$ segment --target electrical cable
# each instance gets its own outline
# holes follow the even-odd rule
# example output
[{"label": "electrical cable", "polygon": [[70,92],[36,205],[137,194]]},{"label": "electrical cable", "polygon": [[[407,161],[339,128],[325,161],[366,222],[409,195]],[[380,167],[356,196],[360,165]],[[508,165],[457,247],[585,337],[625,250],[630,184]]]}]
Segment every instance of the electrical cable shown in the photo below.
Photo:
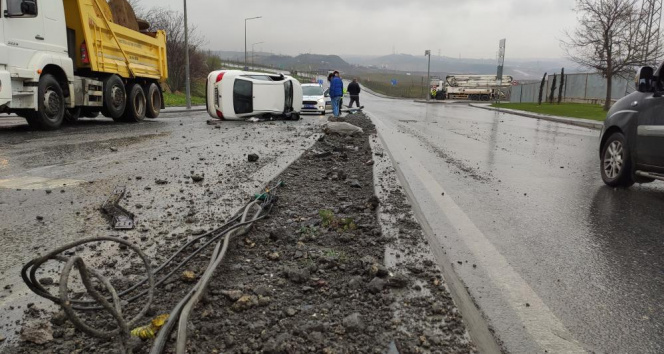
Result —
[{"label": "electrical cable", "polygon": [[[183,245],[158,267],[153,271],[148,258],[137,246],[123,239],[111,237],[88,238],[69,243],[28,262],[21,270],[21,277],[32,292],[61,306],[68,317],[76,328],[94,337],[109,339],[120,336],[120,346],[123,352],[131,353],[131,349],[126,349],[125,345],[130,335],[129,331],[144,317],[152,304],[154,297],[155,287],[162,284],[197,255],[213,243],[217,242],[208,266],[199,281],[173,309],[167,322],[163,327],[153,345],[151,353],[162,353],[168,336],[179,320],[177,353],[184,353],[186,342],[186,329],[189,315],[205,291],[214,273],[224,258],[231,238],[247,233],[254,222],[267,217],[276,198],[271,191],[284,184],[280,182],[271,189],[266,188],[264,193],[256,195],[254,199],[242,208],[222,226],[196,237]],[[97,271],[87,266],[82,257],[74,254],[70,258],[65,255],[72,249],[92,242],[112,242],[121,244],[138,254],[144,264],[147,276],[128,288],[118,293],[109,280]],[[54,296],[37,281],[37,272],[43,264],[52,260],[65,263],[60,276],[59,296]],[[118,327],[112,330],[99,330],[88,325],[77,315],[76,310],[104,310],[112,316]],[[75,266],[78,270],[84,287],[93,300],[75,300],[70,298],[69,280],[71,271]],[[138,314],[128,321],[123,318],[122,304],[133,302],[147,296],[146,302]],[[188,248],[206,238],[205,242],[196,248],[159,280],[155,282],[155,275],[165,270],[180,255]],[[147,283],[147,287],[129,299],[121,300],[122,297],[136,291]],[[251,220],[246,220],[252,208],[257,208]],[[111,296],[101,294],[95,287],[100,287],[108,292]],[[91,279],[96,278],[101,284],[96,286]],[[94,304],[98,306],[85,306]]]}]

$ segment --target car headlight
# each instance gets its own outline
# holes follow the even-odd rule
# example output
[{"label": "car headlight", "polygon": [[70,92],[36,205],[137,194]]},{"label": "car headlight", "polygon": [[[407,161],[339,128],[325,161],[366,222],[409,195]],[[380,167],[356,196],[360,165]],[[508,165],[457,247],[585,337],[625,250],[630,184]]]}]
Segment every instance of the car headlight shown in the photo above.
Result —
[{"label": "car headlight", "polygon": [[324,104],[324,99],[322,98],[318,100],[318,103]]}]

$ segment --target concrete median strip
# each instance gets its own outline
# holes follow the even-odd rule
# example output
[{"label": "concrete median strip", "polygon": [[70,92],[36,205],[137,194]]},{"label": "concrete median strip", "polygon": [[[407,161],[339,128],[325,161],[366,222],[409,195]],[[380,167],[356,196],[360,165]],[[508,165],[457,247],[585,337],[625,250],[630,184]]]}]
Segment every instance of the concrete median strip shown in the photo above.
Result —
[{"label": "concrete median strip", "polygon": [[487,104],[469,104],[471,107],[489,110],[526,117],[538,119],[571,125],[593,129],[601,130],[604,124],[602,122],[585,119],[572,118],[540,114],[510,109],[492,107]]}]

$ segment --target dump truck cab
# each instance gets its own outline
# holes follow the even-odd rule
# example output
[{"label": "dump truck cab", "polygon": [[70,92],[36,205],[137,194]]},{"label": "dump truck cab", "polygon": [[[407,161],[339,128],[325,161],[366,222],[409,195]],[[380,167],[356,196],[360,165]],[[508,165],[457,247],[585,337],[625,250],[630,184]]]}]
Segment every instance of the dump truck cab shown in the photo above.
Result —
[{"label": "dump truck cab", "polygon": [[34,109],[37,104],[36,86],[42,73],[52,71],[61,83],[63,91],[70,92],[73,81],[73,65],[68,53],[64,9],[61,1],[41,1],[37,2],[33,0],[2,0],[1,5],[3,10],[1,19],[0,34],[2,41],[0,48],[0,104],[12,109]]},{"label": "dump truck cab", "polygon": [[[58,129],[64,120],[75,121],[80,114],[93,117],[100,113],[117,121],[139,121],[146,117],[155,118],[163,106],[162,83],[167,79],[166,41],[164,32],[131,29],[115,23],[111,9],[105,0],[0,0],[2,11],[0,19],[0,113],[14,113],[26,118],[29,124],[35,128],[47,130]],[[110,0],[121,5],[127,0]]]}]

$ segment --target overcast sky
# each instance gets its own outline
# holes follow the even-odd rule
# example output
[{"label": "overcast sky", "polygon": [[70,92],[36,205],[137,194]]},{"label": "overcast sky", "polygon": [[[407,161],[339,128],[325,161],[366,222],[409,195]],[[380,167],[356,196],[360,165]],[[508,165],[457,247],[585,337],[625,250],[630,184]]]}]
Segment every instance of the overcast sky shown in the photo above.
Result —
[{"label": "overcast sky", "polygon": [[[244,18],[258,16],[264,17],[248,23],[248,44],[265,41],[255,49],[290,55],[304,53],[352,55],[385,55],[393,52],[423,55],[425,49],[431,49],[433,54],[440,52],[445,56],[471,58],[495,58],[499,40],[507,37],[507,56],[514,58],[559,58],[564,56],[559,44],[565,29],[575,27],[574,0],[319,0],[188,0],[189,21],[206,37],[208,49],[244,51]],[[182,11],[183,0],[139,0],[145,8],[159,6]]]}]

